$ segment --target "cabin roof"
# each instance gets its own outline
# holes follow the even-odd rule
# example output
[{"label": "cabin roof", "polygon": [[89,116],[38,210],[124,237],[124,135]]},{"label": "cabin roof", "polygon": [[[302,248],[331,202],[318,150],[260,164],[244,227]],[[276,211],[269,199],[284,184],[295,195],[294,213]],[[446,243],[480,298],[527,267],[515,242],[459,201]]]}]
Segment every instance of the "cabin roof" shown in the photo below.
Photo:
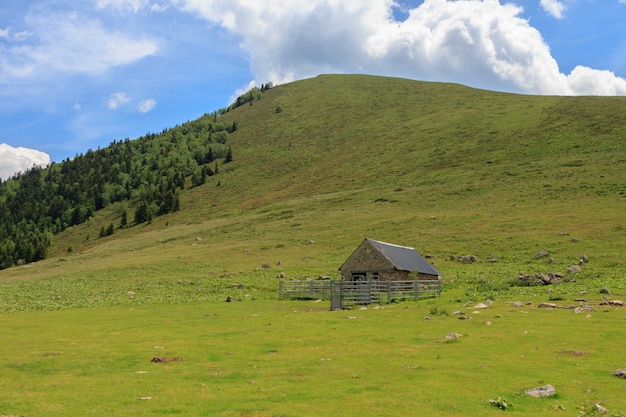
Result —
[{"label": "cabin roof", "polygon": [[440,274],[433,266],[412,247],[402,246],[366,238],[360,246],[364,245],[367,241],[370,244],[390,262],[397,270],[406,271],[417,271],[418,273],[439,276]]}]

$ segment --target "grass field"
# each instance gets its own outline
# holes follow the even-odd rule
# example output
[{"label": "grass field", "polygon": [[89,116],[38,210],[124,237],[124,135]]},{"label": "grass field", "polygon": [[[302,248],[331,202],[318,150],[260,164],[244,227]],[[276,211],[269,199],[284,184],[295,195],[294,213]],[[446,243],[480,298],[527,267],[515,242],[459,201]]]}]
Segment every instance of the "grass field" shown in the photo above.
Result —
[{"label": "grass field", "polygon": [[[625,98],[523,96],[475,90],[460,86],[375,77],[346,75],[320,77],[272,88],[262,99],[221,116],[239,127],[229,141],[235,159],[204,185],[182,191],[181,210],[99,239],[99,229],[119,221],[121,206],[111,205],[88,221],[57,236],[45,261],[0,271],[0,415],[35,416],[221,415],[228,416],[460,416],[500,415],[503,411],[488,404],[490,399],[503,398],[511,405],[503,412],[519,415],[591,416],[598,402],[613,416],[626,415],[626,382],[611,373],[626,366],[623,342],[626,309],[601,305],[600,288],[609,288],[613,299],[626,299],[623,261],[626,256],[626,148],[626,102]],[[329,311],[329,301],[278,301],[278,274],[301,280],[327,274],[337,280],[340,266],[365,237],[410,246],[429,256],[444,279],[442,298],[342,311]],[[563,273],[567,281],[559,285],[536,287],[510,286],[520,273]],[[541,401],[522,395],[523,389],[552,383],[559,395]],[[594,309],[578,314],[571,309],[545,310],[536,306],[545,301],[577,307],[584,298]],[[475,315],[472,305],[491,299],[495,304]],[[471,254],[479,261],[463,265],[450,257]],[[576,274],[566,271],[584,255],[589,259]],[[459,321],[456,311],[463,310],[473,319]],[[152,363],[154,357],[183,360]],[[445,339],[450,332],[463,335],[456,340]],[[548,251],[550,256],[536,259],[538,251]],[[511,307],[517,300],[533,305]],[[223,303],[228,295],[237,302]]]},{"label": "grass field", "polygon": [[[600,403],[614,415],[624,415],[626,382],[611,374],[623,364],[622,338],[626,311],[594,304],[594,311],[577,314],[570,310],[547,310],[536,307],[539,297],[525,297],[524,302],[535,300],[535,304],[518,308],[505,301],[496,302],[487,310],[476,310],[445,297],[441,299],[376,306],[364,310],[330,311],[326,302],[302,301],[260,301],[180,305],[114,306],[51,312],[27,312],[0,315],[3,337],[0,413],[35,416],[219,415],[230,416],[315,416],[498,415],[502,412],[487,402],[500,396],[510,405],[506,412],[518,415],[592,415],[595,404]],[[521,395],[524,389],[552,383],[558,392],[555,398],[537,399]],[[453,313],[455,307],[473,318],[461,321]],[[445,339],[450,332],[462,334],[458,339]],[[172,360],[168,362],[150,362],[154,357]]]}]

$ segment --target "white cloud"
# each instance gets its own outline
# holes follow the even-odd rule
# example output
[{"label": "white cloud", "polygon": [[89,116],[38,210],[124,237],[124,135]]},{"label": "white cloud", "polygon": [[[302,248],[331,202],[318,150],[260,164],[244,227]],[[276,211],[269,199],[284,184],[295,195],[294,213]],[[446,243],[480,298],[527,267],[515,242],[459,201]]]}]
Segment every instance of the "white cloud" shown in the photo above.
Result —
[{"label": "white cloud", "polygon": [[564,18],[563,13],[566,8],[562,2],[558,0],[540,0],[541,7],[548,13],[554,17],[558,19]]},{"label": "white cloud", "polygon": [[59,12],[42,9],[34,9],[25,19],[28,31],[16,32],[11,28],[1,29],[0,39],[10,40],[10,43],[0,44],[2,55],[0,59],[0,83],[13,84],[18,81],[31,81],[38,78],[51,77],[59,73],[76,73],[99,74],[113,67],[129,64],[157,52],[159,46],[155,40],[146,38],[139,38],[117,31],[111,31],[99,20],[74,12]]},{"label": "white cloud", "polygon": [[[501,4],[499,0],[424,0],[422,4],[410,10],[407,20],[399,22],[392,18],[393,0],[312,0],[305,2],[266,0],[170,0],[180,9],[199,16],[241,38],[241,47],[249,54],[251,66],[258,82],[272,81],[278,83],[314,76],[323,73],[372,73],[419,79],[457,82],[483,88],[539,94],[569,95],[576,94],[604,94],[608,91],[621,91],[624,79],[607,72],[592,70],[576,70],[568,75],[561,72],[541,34],[522,17],[522,8],[512,3]],[[558,0],[543,0],[542,4],[555,16],[562,15],[565,6]]]},{"label": "white cloud", "polygon": [[127,93],[121,92],[117,92],[112,94],[107,98],[106,103],[107,108],[111,110],[115,110],[122,105],[127,103],[131,101],[131,97]]},{"label": "white cloud", "polygon": [[147,6],[150,2],[150,0],[97,0],[96,7],[100,9],[105,8],[111,8],[120,12],[124,12],[128,11],[136,13],[141,9]]},{"label": "white cloud", "polygon": [[15,174],[26,171],[35,165],[40,166],[47,166],[50,162],[50,157],[45,153],[37,150],[21,147],[13,147],[4,143],[0,143],[0,179],[6,180]]},{"label": "white cloud", "polygon": [[153,99],[149,99],[139,103],[138,108],[138,110],[142,113],[146,113],[150,111],[156,106],[157,102]]}]

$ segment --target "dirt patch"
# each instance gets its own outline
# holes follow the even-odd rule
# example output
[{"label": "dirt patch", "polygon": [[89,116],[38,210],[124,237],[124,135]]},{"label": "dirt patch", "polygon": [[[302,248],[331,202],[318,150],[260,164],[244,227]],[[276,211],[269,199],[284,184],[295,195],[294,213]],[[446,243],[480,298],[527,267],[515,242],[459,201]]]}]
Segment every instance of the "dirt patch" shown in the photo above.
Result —
[{"label": "dirt patch", "polygon": [[183,359],[179,357],[174,357],[170,358],[166,357],[153,357],[151,360],[152,363],[159,363],[178,362],[183,361]]},{"label": "dirt patch", "polygon": [[577,356],[581,357],[588,356],[588,353],[582,351],[572,350],[565,350],[563,351],[559,351],[555,353],[559,354],[563,354]]}]

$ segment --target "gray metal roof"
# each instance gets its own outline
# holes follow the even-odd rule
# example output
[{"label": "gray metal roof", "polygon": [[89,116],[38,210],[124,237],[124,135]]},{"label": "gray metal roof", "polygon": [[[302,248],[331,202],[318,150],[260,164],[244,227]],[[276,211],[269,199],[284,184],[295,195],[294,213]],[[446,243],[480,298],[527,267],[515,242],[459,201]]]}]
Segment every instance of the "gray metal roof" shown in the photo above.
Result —
[{"label": "gray metal roof", "polygon": [[380,252],[386,259],[390,261],[397,270],[406,271],[416,271],[420,273],[439,276],[440,274],[435,268],[412,247],[401,246],[393,244],[382,242],[367,238],[366,240]]}]

